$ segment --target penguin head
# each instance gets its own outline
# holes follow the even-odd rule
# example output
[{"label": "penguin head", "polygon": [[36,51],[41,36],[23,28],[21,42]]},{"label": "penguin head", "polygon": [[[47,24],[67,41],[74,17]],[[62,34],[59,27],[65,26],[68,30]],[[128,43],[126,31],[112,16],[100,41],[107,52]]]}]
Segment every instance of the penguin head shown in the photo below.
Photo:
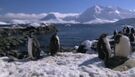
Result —
[{"label": "penguin head", "polygon": [[128,26],[126,29],[126,33],[130,33],[130,30]]},{"label": "penguin head", "polygon": [[104,33],[100,36],[100,39],[104,39],[103,38],[107,37],[107,35],[108,34]]},{"label": "penguin head", "polygon": [[26,36],[31,38],[34,37],[34,32],[33,31],[29,31],[28,35]]},{"label": "penguin head", "polygon": [[105,43],[104,40],[105,37],[106,39],[107,35],[108,34],[104,33],[99,37],[98,42],[101,43]]},{"label": "penguin head", "polygon": [[135,33],[135,32],[134,28],[131,28],[131,33]]},{"label": "penguin head", "polygon": [[118,44],[120,42],[120,38],[123,36],[120,34],[116,35],[116,37],[114,39],[116,44]]}]

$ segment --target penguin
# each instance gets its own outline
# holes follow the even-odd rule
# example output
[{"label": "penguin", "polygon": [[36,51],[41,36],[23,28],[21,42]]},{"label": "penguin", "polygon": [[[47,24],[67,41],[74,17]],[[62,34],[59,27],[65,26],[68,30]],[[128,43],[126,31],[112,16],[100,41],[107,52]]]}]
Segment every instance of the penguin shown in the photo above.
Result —
[{"label": "penguin", "polygon": [[112,36],[113,40],[118,33],[116,29],[113,33],[113,38]]},{"label": "penguin", "polygon": [[39,59],[40,57],[40,45],[37,39],[35,38],[30,34],[28,37],[28,47],[27,45],[28,49],[28,55],[31,59],[36,60],[34,59]]},{"label": "penguin", "polygon": [[131,32],[129,36],[130,42],[132,42],[130,43],[135,42],[135,32],[134,28],[131,28]]},{"label": "penguin", "polygon": [[122,33],[127,36],[129,36],[130,32],[130,28],[127,26],[126,25],[123,29],[123,32]]},{"label": "penguin", "polygon": [[126,33],[129,34],[130,32],[130,28],[128,26],[126,29]]},{"label": "penguin", "polygon": [[127,36],[120,34],[118,34],[115,39],[115,56],[117,56],[128,57],[131,51],[131,47],[129,38]]},{"label": "penguin", "polygon": [[80,44],[82,45],[79,45],[79,48],[77,50],[78,53],[85,53],[90,51],[91,49],[92,42],[88,40],[85,41]]},{"label": "penguin", "polygon": [[111,53],[112,51],[109,41],[109,37],[108,39],[107,34],[103,34],[99,37],[97,45],[98,57],[103,60],[106,58],[104,57],[110,58],[111,57]]},{"label": "penguin", "polygon": [[134,28],[131,28],[131,32],[129,36],[130,42],[132,47],[132,51],[135,51],[135,32]]},{"label": "penguin", "polygon": [[126,34],[126,31],[127,27],[125,27],[122,29],[122,33],[125,34]]},{"label": "penguin", "polygon": [[51,56],[54,56],[59,50],[60,52],[60,40],[57,34],[58,33],[54,33],[51,38],[50,41],[50,46],[49,44],[50,52]]},{"label": "penguin", "polygon": [[134,28],[131,28],[131,33],[135,33],[135,32]]}]

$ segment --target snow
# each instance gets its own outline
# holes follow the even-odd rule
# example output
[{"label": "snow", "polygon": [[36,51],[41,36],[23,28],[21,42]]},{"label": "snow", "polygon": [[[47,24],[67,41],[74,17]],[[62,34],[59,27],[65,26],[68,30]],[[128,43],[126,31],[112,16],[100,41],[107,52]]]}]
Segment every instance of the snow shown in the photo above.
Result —
[{"label": "snow", "polygon": [[91,48],[93,41],[87,40],[84,41],[80,44],[83,45],[84,45],[86,50],[88,51],[85,53],[94,53],[94,50],[93,52]]},{"label": "snow", "polygon": [[95,5],[95,12],[98,14],[100,14],[103,9],[99,6],[97,5]]},{"label": "snow", "polygon": [[38,23],[34,22],[36,23],[32,23],[29,25],[36,27],[42,26],[40,25],[42,24]]},{"label": "snow", "polygon": [[121,13],[117,10],[115,10],[115,13],[119,14]]},{"label": "snow", "polygon": [[83,23],[86,24],[98,24],[101,23],[99,24],[108,23],[113,23],[119,20],[114,19],[116,20],[108,20],[96,18],[95,20],[92,20],[88,22]]},{"label": "snow", "polygon": [[99,59],[97,58],[97,54],[84,54],[78,53],[67,52],[63,53],[59,53],[55,56],[54,57],[50,56],[47,56],[42,59],[35,61],[21,61],[9,62],[5,61],[9,58],[5,57],[0,58],[0,77],[134,77],[135,75],[135,68],[133,68],[127,71],[122,72],[116,71],[110,70],[112,69],[105,68],[103,62]]}]

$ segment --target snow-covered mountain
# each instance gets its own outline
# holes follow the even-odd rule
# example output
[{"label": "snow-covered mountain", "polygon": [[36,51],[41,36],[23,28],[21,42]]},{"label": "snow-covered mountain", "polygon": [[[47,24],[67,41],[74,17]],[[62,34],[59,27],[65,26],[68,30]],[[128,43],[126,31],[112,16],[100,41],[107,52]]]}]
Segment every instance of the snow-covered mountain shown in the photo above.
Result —
[{"label": "snow-covered mountain", "polygon": [[44,21],[49,20],[56,20],[58,18],[54,15],[56,14],[48,14],[48,15],[41,19],[42,20],[46,20]]},{"label": "snow-covered mountain", "polygon": [[63,13],[53,12],[46,15],[46,16],[41,19],[41,21],[44,21],[48,23],[48,22],[51,23],[77,23],[76,19],[79,14],[75,13],[69,13],[65,14]]},{"label": "snow-covered mountain", "polygon": [[48,23],[82,23],[86,24],[105,23],[111,23],[121,19],[131,18],[135,18],[135,11],[131,10],[124,9],[117,7],[113,7],[111,6],[107,7],[98,5],[94,5],[96,6],[93,6],[87,9],[84,12],[80,13],[65,13],[53,12],[47,13],[35,14],[31,13],[33,14],[17,13],[8,13],[4,15],[0,15],[0,21],[8,22],[12,22],[14,20],[18,22],[18,21],[25,22],[36,22],[34,21],[38,22],[42,21]]},{"label": "snow-covered mountain", "polygon": [[97,5],[89,8],[78,16],[77,21],[81,22],[82,23],[88,22],[92,21],[96,19],[105,20],[111,21],[116,20],[127,18],[130,18],[135,17],[135,12],[132,12],[128,10],[117,7],[106,7]]},{"label": "snow-covered mountain", "polygon": [[115,21],[121,19],[130,18],[134,18],[135,16],[135,12],[130,10],[124,9],[117,7],[109,7],[111,6],[107,7],[98,5],[94,5],[96,6],[93,6],[89,8],[85,11],[79,14],[80,15],[69,16],[61,17],[61,18],[55,14],[51,14],[51,17],[50,14],[49,14],[42,19],[42,20],[46,21],[47,20],[53,19],[57,20],[59,19],[65,21],[73,21],[81,23],[90,23],[88,24],[95,23],[103,23]]}]

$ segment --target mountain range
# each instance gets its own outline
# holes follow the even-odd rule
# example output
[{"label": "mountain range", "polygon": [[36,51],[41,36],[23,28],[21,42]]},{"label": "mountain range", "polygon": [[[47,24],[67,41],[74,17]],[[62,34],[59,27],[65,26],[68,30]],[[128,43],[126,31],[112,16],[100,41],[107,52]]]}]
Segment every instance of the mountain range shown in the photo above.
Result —
[{"label": "mountain range", "polygon": [[[107,23],[112,23],[118,21],[118,25],[119,24],[123,23],[128,22],[127,20],[131,21],[134,21],[135,15],[135,11],[130,11],[132,10],[124,9],[119,7],[107,6],[109,7],[98,5],[94,5],[96,6],[93,6],[87,9],[81,13],[62,13],[56,12],[44,13],[36,14],[32,13],[34,14],[18,13],[8,13],[4,15],[0,15],[0,20],[1,22],[16,23],[20,23],[18,24],[23,23],[23,24],[26,23],[33,23],[37,22],[36,23],[40,22],[51,23],[72,23],[76,24],[74,23],[85,24],[90,24]],[[124,19],[128,19],[126,20]],[[120,20],[122,21],[119,21]]]},{"label": "mountain range", "polygon": [[84,23],[88,24],[89,22],[89,24],[96,23],[108,23],[117,21],[121,19],[131,18],[135,18],[135,12],[130,10],[125,9],[118,7],[113,7],[111,6],[107,7],[98,5],[94,5],[96,6],[93,6],[87,9],[83,12],[79,14],[72,16],[68,16],[68,15],[62,18],[61,18],[55,14],[54,13],[50,13],[46,15],[46,16],[41,19],[43,21],[49,22],[49,21],[53,23],[53,22],[56,23],[66,22],[69,23],[67,22],[71,23],[69,22],[74,21],[74,23]]}]

